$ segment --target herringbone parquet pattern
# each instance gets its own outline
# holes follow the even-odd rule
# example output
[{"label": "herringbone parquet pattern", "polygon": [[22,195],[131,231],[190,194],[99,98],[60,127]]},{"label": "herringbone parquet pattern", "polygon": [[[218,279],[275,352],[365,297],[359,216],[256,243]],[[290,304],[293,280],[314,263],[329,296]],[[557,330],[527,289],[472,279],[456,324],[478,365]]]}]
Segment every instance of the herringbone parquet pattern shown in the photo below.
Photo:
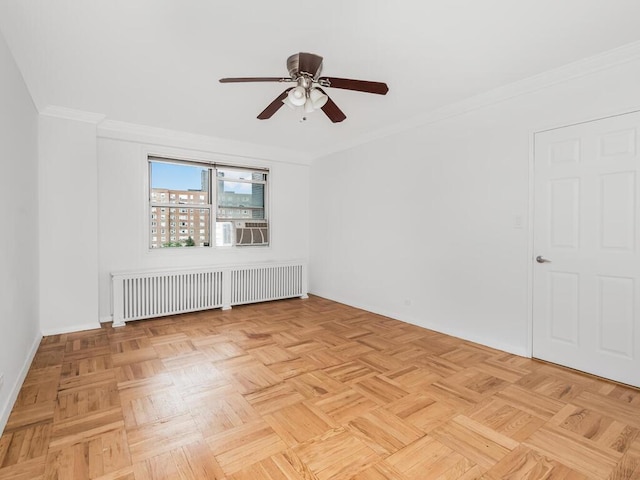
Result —
[{"label": "herringbone parquet pattern", "polygon": [[0,479],[65,479],[137,480],[154,479],[298,480],[555,479],[640,479],[640,392],[565,369],[498,351],[312,296],[309,300],[296,299],[130,323],[121,329],[110,328],[44,338],[0,441]]}]

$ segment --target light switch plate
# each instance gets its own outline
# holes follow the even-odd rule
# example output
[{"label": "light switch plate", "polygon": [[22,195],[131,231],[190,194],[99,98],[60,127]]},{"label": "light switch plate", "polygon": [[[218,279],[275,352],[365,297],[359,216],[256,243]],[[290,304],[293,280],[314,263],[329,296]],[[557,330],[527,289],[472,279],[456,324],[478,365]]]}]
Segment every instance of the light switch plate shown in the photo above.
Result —
[{"label": "light switch plate", "polygon": [[513,227],[516,229],[522,229],[523,227],[523,216],[518,214],[513,217]]}]

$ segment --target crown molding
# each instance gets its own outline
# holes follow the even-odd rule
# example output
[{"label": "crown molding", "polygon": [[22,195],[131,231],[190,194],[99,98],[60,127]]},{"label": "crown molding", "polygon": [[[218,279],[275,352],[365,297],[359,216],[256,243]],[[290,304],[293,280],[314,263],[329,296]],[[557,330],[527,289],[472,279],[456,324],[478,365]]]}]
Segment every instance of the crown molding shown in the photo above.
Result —
[{"label": "crown molding", "polygon": [[407,131],[415,128],[434,123],[513,98],[521,96],[556,85],[561,83],[609,69],[619,65],[640,59],[640,42],[635,42],[532,76],[480,94],[413,117],[405,121],[367,133],[350,140],[332,145],[325,149],[317,150],[310,154],[312,160],[319,159],[328,155],[353,148],[386,137]]},{"label": "crown molding", "polygon": [[305,165],[309,165],[312,160],[309,154],[297,151],[282,148],[201,135],[105,119],[107,115],[50,105],[38,113],[43,116],[89,123],[97,125],[97,137],[106,138],[144,144],[149,144],[193,150],[212,152],[231,156]]},{"label": "crown molding", "polygon": [[144,144],[148,144],[217,153],[231,156],[305,165],[309,165],[313,159],[307,153],[276,147],[189,133],[154,127],[111,120],[104,120],[98,127],[98,137]]},{"label": "crown molding", "polygon": [[49,105],[39,112],[40,115],[77,121],[95,124],[98,124],[106,118],[107,115],[90,112],[72,109],[64,107]]},{"label": "crown molding", "polygon": [[98,137],[140,143],[219,153],[226,155],[305,165],[311,164],[314,160],[422,126],[434,123],[513,98],[521,96],[578,78],[596,73],[629,62],[640,59],[640,42],[635,42],[557,68],[424,113],[387,127],[381,128],[346,141],[337,143],[312,152],[297,151],[284,148],[238,141],[106,119],[105,115],[50,105],[40,111],[40,115],[97,124]]}]

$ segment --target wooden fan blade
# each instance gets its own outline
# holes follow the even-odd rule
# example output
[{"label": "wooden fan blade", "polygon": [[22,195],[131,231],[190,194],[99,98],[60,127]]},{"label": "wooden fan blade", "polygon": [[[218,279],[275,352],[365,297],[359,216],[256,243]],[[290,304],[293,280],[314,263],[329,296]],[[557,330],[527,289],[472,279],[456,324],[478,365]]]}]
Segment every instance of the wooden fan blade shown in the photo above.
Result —
[{"label": "wooden fan blade", "polygon": [[270,104],[257,116],[257,118],[263,120],[271,118],[284,104],[282,102],[293,87],[287,89],[283,92]]},{"label": "wooden fan blade", "polygon": [[293,80],[291,78],[275,77],[233,77],[229,78],[223,78],[218,81],[221,83],[233,83],[256,82],[289,82]]},{"label": "wooden fan blade", "polygon": [[301,52],[298,55],[298,72],[302,72],[307,73],[314,78],[318,75],[323,61],[323,57],[311,53]]},{"label": "wooden fan blade", "polygon": [[376,94],[385,95],[389,89],[386,83],[341,78],[333,77],[322,77],[317,80],[323,82],[323,86],[326,86],[334,88],[338,88]]},{"label": "wooden fan blade", "polygon": [[[338,106],[327,96],[328,99],[324,106],[320,107],[323,111],[329,118],[333,123],[337,123],[341,122],[346,119],[346,116]],[[317,89],[326,95],[326,92],[319,88]]]}]

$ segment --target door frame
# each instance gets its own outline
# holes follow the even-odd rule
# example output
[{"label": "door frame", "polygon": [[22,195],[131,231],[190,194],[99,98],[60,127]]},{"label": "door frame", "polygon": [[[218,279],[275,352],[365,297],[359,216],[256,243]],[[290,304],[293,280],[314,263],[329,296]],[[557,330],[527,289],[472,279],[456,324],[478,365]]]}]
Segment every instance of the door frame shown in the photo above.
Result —
[{"label": "door frame", "polygon": [[528,230],[527,245],[527,327],[525,351],[528,358],[533,358],[533,309],[534,301],[533,297],[534,285],[534,268],[535,246],[534,241],[535,227],[534,223],[535,213],[535,184],[536,180],[535,173],[535,139],[536,135],[549,131],[597,121],[619,116],[640,112],[640,106],[634,106],[622,111],[618,110],[614,112],[595,114],[587,119],[580,120],[576,119],[573,121],[569,120],[549,126],[537,128],[529,132],[528,156],[528,217],[527,226]]}]

